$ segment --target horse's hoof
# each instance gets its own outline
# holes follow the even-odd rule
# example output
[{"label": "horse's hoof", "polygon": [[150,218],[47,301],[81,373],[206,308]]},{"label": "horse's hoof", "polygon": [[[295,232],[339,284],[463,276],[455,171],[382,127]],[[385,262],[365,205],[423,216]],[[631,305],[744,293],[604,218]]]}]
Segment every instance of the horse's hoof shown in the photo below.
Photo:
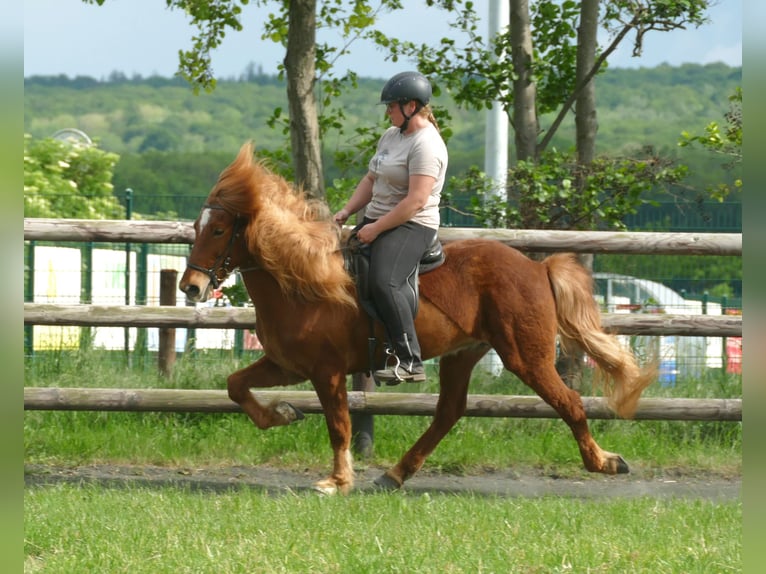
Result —
[{"label": "horse's hoof", "polygon": [[328,478],[313,484],[313,490],[324,495],[332,496],[337,494],[346,495],[352,490],[353,486],[352,482],[338,484],[330,478]]},{"label": "horse's hoof", "polygon": [[620,474],[626,474],[630,472],[628,465],[624,459],[619,454],[609,453],[609,455],[605,462],[604,466],[601,472],[605,474],[613,475]]},{"label": "horse's hoof", "polygon": [[289,403],[282,401],[275,405],[274,410],[278,415],[284,419],[286,425],[296,421],[305,419],[305,415],[298,409]]},{"label": "horse's hoof", "polygon": [[384,473],[373,481],[373,484],[380,490],[391,491],[395,491],[401,489],[403,485],[388,475]]},{"label": "horse's hoof", "polygon": [[629,467],[625,460],[621,456],[617,455],[617,460],[615,461],[616,467],[616,474],[628,474],[630,471]]},{"label": "horse's hoof", "polygon": [[330,481],[324,480],[326,481],[321,481],[313,485],[313,490],[318,493],[325,495],[332,496],[338,493],[338,489],[336,485]]}]

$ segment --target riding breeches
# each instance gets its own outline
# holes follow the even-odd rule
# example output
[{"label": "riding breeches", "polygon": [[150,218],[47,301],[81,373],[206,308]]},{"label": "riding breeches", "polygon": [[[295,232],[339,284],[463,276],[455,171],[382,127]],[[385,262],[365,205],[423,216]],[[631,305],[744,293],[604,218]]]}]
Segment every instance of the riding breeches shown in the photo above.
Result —
[{"label": "riding breeches", "polygon": [[405,368],[422,365],[421,352],[414,325],[414,320],[418,306],[416,285],[414,281],[419,262],[435,238],[437,230],[411,222],[407,222],[397,227],[383,232],[372,242],[370,252],[369,281],[370,294],[378,314],[385,327],[389,343]]}]

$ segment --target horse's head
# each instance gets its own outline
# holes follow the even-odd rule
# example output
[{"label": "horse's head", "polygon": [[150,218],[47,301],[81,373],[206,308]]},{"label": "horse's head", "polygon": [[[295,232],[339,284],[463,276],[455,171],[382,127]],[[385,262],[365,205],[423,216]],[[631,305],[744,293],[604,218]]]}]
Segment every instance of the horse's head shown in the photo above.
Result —
[{"label": "horse's head", "polygon": [[233,270],[241,266],[250,271],[261,270],[269,274],[283,291],[307,301],[328,299],[356,308],[356,301],[352,294],[353,282],[344,269],[339,250],[337,225],[331,220],[327,207],[315,201],[309,201],[301,191],[254,159],[252,142],[242,146],[236,159],[221,174],[195,224],[196,237],[179,287],[191,301],[204,301]]},{"label": "horse's head", "polygon": [[217,289],[226,278],[249,257],[244,237],[247,225],[256,209],[258,200],[254,190],[261,172],[253,161],[253,142],[246,142],[241,148],[236,158],[221,174],[194,224],[195,238],[179,287],[191,301],[206,301],[213,289]]},{"label": "horse's head", "polygon": [[203,207],[199,216],[194,224],[195,238],[187,263],[187,267],[178,286],[190,301],[198,302],[207,300],[213,290],[218,288],[234,270],[242,264],[247,256],[243,234],[247,222],[245,218],[229,211],[221,205],[209,203]]}]

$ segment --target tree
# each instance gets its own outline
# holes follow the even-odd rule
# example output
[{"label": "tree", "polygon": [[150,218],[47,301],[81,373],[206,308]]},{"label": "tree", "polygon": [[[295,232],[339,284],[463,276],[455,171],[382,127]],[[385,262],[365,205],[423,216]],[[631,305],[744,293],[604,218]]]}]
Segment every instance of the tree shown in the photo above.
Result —
[{"label": "tree", "polygon": [[[621,226],[622,216],[633,211],[644,201],[640,193],[647,188],[636,176],[649,175],[647,183],[664,185],[676,182],[684,173],[684,167],[673,168],[647,148],[637,151],[639,164],[626,157],[594,163],[597,128],[594,77],[606,67],[607,58],[631,31],[635,33],[634,54],[640,54],[645,36],[650,30],[668,30],[703,23],[707,0],[615,0],[608,3],[601,24],[613,34],[610,42],[602,51],[597,44],[598,1],[594,0],[536,0],[510,0],[511,22],[506,34],[502,34],[488,47],[476,30],[476,16],[467,1],[463,11],[453,10],[460,2],[441,1],[458,15],[454,26],[467,33],[469,41],[465,48],[458,48],[452,40],[445,39],[436,47],[405,42],[395,45],[396,55],[415,57],[424,73],[442,78],[458,103],[479,110],[497,100],[509,116],[514,132],[516,164],[508,174],[510,204],[503,206],[493,199],[478,210],[488,223],[522,222],[525,227],[547,227],[555,221],[565,226],[577,222],[580,229]],[[554,135],[576,105],[576,156],[549,148]],[[621,183],[634,181],[638,186],[631,190],[623,185],[610,189],[587,189],[589,181]],[[523,185],[530,161],[535,168],[537,181],[547,182],[529,189]],[[551,114],[553,118],[548,126],[541,127],[539,118]],[[475,171],[465,182],[472,187],[477,185]],[[620,205],[624,211],[602,209],[611,203]],[[567,213],[573,199],[579,199],[575,211]],[[568,165],[569,175],[562,180],[561,169]],[[646,172],[646,166],[656,166],[657,170]],[[625,171],[631,165],[638,165],[638,169]]]},{"label": "tree", "polygon": [[[717,121],[712,121],[706,126],[702,135],[693,135],[686,131],[682,132],[681,139],[678,144],[682,147],[690,146],[697,144],[714,154],[722,156],[725,160],[723,167],[728,171],[736,171],[741,167],[742,159],[742,90],[740,86],[729,98],[731,108],[725,115],[726,126],[722,130]],[[732,185],[722,183],[707,190],[710,196],[718,200],[722,201],[733,192],[742,189],[742,177],[736,177]]]},{"label": "tree", "polygon": [[595,83],[590,75],[595,66],[598,42],[597,38],[599,18],[599,0],[582,0],[579,25],[577,29],[577,50],[575,76],[575,86],[581,86],[576,98],[575,111],[576,139],[577,159],[579,164],[585,165],[591,164],[595,157],[596,143],[596,136],[598,128]]},{"label": "tree", "polygon": [[99,149],[95,146],[61,141],[50,138],[35,140],[25,133],[24,144],[24,217],[44,217],[98,219],[119,219],[125,216],[124,209],[113,195],[112,176],[114,167],[120,156]]},{"label": "tree", "polygon": [[[281,14],[272,17],[272,24],[277,23],[272,29],[272,38],[280,42],[286,37],[286,49],[285,68],[288,80],[288,98],[290,105],[290,136],[295,182],[317,197],[324,197],[319,131],[314,90],[315,72],[316,0],[279,0]],[[193,47],[189,50],[179,51],[179,74],[190,82],[197,92],[200,88],[211,90],[215,88],[216,80],[213,74],[211,52],[220,45],[228,29],[241,31],[243,27],[240,21],[242,7],[249,4],[249,0],[234,0],[230,2],[213,2],[194,0],[165,0],[167,7],[184,10],[199,33],[193,37]],[[82,0],[87,3],[103,5],[106,0]]]},{"label": "tree", "polygon": [[290,137],[296,181],[313,197],[325,197],[317,106],[315,98],[316,48],[316,0],[288,0],[288,17],[287,48],[284,64],[287,72],[288,92],[288,99],[290,110]]},{"label": "tree", "polygon": [[[348,74],[336,80],[331,73],[333,59],[347,53],[349,44],[339,47],[315,43],[317,25],[332,27],[341,31],[341,37],[351,42],[374,23],[375,11],[366,0],[327,0],[320,5],[318,13],[316,0],[274,0],[280,10],[269,15],[262,36],[285,46],[286,52],[283,70],[287,77],[290,114],[286,126],[290,139],[290,149],[295,182],[313,196],[325,198],[321,148],[322,136],[326,129],[339,127],[342,111],[333,110],[333,116],[323,120],[318,110],[316,89],[321,77],[325,76],[326,84],[323,89],[323,105],[327,105],[343,84],[355,86],[356,74]],[[211,90],[215,88],[216,80],[213,73],[211,52],[220,45],[228,29],[240,32],[243,28],[240,19],[242,7],[249,4],[249,0],[232,0],[228,2],[191,0],[164,0],[169,8],[184,10],[198,33],[192,37],[192,49],[179,51],[179,74],[190,82],[196,92],[200,89]],[[378,10],[386,8],[402,9],[400,0],[380,0]],[[271,121],[275,126],[282,118],[282,109],[276,109]],[[106,0],[82,0],[87,3],[103,5]],[[268,0],[255,0],[255,3],[265,5]]]}]

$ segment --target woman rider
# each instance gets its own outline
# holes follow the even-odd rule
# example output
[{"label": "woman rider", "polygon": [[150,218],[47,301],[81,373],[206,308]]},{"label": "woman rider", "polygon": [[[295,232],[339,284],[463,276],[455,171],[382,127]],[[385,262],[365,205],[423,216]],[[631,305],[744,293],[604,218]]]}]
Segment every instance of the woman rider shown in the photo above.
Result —
[{"label": "woman rider", "polygon": [[369,163],[367,172],[344,207],[334,215],[336,223],[344,224],[351,215],[366,207],[365,216],[358,228],[357,237],[360,242],[370,245],[370,294],[378,316],[384,324],[389,344],[388,353],[396,358],[374,374],[375,379],[390,384],[425,381],[426,377],[414,323],[417,306],[412,287],[408,280],[415,272],[421,258],[435,240],[440,222],[439,205],[448,162],[448,152],[429,104],[433,92],[429,79],[417,72],[402,72],[392,77],[383,87],[380,99],[392,124],[380,138],[375,153]]}]

